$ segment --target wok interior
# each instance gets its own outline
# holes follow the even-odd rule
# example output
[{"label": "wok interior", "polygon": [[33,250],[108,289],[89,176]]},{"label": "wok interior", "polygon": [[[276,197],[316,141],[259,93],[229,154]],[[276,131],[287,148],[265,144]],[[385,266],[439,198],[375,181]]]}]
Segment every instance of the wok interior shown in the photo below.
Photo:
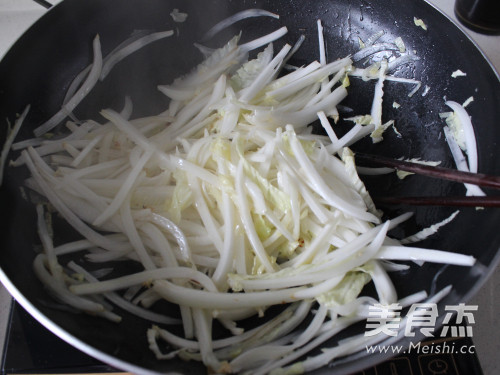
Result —
[{"label": "wok interior", "polygon": [[[178,30],[178,36],[154,43],[118,64],[104,82],[100,83],[75,111],[78,117],[99,119],[98,110],[108,107],[119,110],[126,95],[130,95],[134,104],[134,118],[160,112],[169,102],[155,87],[190,71],[203,57],[192,43],[200,40],[206,30],[220,20],[245,8],[263,8],[280,14],[280,20],[265,18],[247,19],[223,31],[207,44],[214,48],[243,30],[242,43],[286,25],[290,31],[282,40],[292,44],[303,34],[307,40],[290,63],[301,65],[318,58],[316,21],[319,17],[324,23],[328,60],[344,57],[358,49],[358,36],[364,40],[376,31],[385,30],[382,40],[391,42],[399,35],[420,58],[412,68],[404,68],[396,75],[414,77],[430,87],[428,95],[408,98],[409,87],[394,83],[386,83],[384,99],[384,118],[395,120],[403,139],[388,131],[383,142],[375,145],[368,140],[359,143],[354,149],[391,156],[419,157],[425,160],[441,160],[443,166],[454,166],[442,133],[442,122],[437,114],[446,110],[443,97],[461,102],[473,95],[477,104],[467,108],[475,126],[479,156],[479,172],[499,174],[500,165],[494,162],[496,140],[500,138],[500,127],[493,126],[499,115],[500,94],[498,77],[472,43],[453,25],[426,3],[418,1],[376,0],[367,4],[363,1],[215,1],[185,1],[133,0],[125,10],[120,0],[78,2],[67,0],[53,9],[22,37],[0,65],[0,118],[12,118],[31,102],[32,108],[17,140],[30,137],[32,129],[58,110],[70,82],[92,59],[91,40],[99,32],[104,56],[135,30]],[[148,349],[145,334],[151,324],[124,312],[120,325],[101,319],[67,311],[51,299],[32,272],[32,263],[38,242],[34,206],[22,199],[19,188],[27,172],[19,168],[8,170],[1,190],[2,226],[0,265],[12,284],[35,308],[65,331],[89,346],[80,349],[94,348],[127,363],[157,372],[171,370],[187,374],[204,372],[202,364],[178,360],[157,361]],[[500,241],[497,230],[500,212],[494,209],[477,210],[464,208],[455,220],[419,246],[474,255],[478,260],[476,267],[464,268],[435,264],[413,265],[409,271],[391,274],[399,294],[403,296],[425,289],[430,294],[452,283],[454,288],[441,305],[466,302],[498,262],[497,251]],[[400,181],[394,176],[364,179],[370,191],[401,195],[464,195],[463,185],[414,176]],[[387,218],[409,210],[415,211],[414,219],[392,234],[401,237],[448,217],[455,209],[435,207],[416,208],[396,207],[386,211]],[[357,114],[369,113],[373,84],[352,79],[345,105],[354,108]],[[369,357],[362,351],[335,364],[339,372],[354,372],[382,360],[383,356]],[[76,234],[61,220],[55,220],[56,242],[76,238]],[[185,23],[175,24],[168,14],[175,8],[190,15]],[[427,33],[413,24],[414,15],[424,19],[428,27]],[[365,331],[363,324],[349,328],[340,338]],[[453,79],[450,74],[457,69],[467,72],[467,79]],[[391,106],[395,99],[402,105],[398,111]],[[345,131],[347,125],[339,123],[337,131]],[[166,304],[160,308],[171,310],[177,308]]]}]

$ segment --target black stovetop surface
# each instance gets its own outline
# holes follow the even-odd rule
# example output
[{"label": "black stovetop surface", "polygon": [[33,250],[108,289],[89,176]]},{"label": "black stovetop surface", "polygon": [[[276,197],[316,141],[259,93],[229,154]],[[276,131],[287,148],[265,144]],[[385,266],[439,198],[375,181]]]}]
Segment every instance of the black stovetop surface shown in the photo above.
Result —
[{"label": "black stovetop surface", "polygon": [[[74,348],[53,334],[34,319],[17,303],[13,300],[2,360],[2,375],[13,374],[62,374],[105,373],[118,372],[120,371],[104,364]],[[354,375],[479,375],[483,374],[476,354],[436,353],[423,354],[414,352],[401,355]],[[455,338],[447,337],[438,339],[441,343],[446,342],[449,347],[469,347],[473,346],[472,338],[464,337]],[[425,341],[421,344],[431,343]]]}]

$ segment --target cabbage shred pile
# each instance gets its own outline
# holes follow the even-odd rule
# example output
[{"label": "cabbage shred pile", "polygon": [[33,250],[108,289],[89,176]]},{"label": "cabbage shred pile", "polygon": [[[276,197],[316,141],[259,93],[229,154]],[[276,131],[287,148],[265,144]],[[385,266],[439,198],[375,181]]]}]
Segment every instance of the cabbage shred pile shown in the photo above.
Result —
[{"label": "cabbage shred pile", "polygon": [[[387,60],[363,69],[353,67],[354,62],[380,50],[380,46],[365,46],[371,51],[327,63],[322,45],[320,59],[300,68],[286,65],[295,48],[288,44],[276,52],[272,42],[286,33],[285,27],[267,36],[242,45],[237,36],[221,48],[212,52],[195,70],[158,89],[171,99],[168,109],[145,118],[133,118],[133,103],[127,98],[124,110],[103,109],[100,113],[105,120],[67,121],[66,130],[49,139],[44,136],[59,120],[36,129],[37,138],[13,145],[23,151],[13,165],[25,165],[32,173],[26,185],[46,198],[47,202],[83,236],[81,240],[64,244],[53,244],[46,204],[38,204],[38,227],[44,250],[35,258],[34,267],[38,277],[55,297],[79,310],[120,322],[121,317],[112,308],[113,304],[152,323],[144,341],[159,359],[180,358],[201,361],[216,373],[305,373],[384,338],[360,335],[301,362],[295,362],[312,349],[319,346],[350,325],[367,317],[369,305],[398,303],[406,305],[428,298],[425,292],[399,299],[388,272],[406,269],[408,265],[392,263],[390,259],[429,261],[471,266],[474,258],[435,250],[407,248],[386,233],[412,215],[408,214],[384,222],[357,173],[354,156],[348,146],[369,134],[376,142],[390,123],[383,124],[381,110],[384,79],[390,79]],[[377,80],[371,114],[355,118],[352,130],[338,139],[331,122],[338,119],[337,105],[348,95],[349,76]],[[118,273],[123,258],[140,263],[142,271],[111,279],[105,270],[96,273],[87,270],[88,263],[113,262]],[[238,321],[254,315],[265,316],[269,306],[288,304],[281,312],[247,331],[238,326]],[[179,305],[181,320],[155,309],[155,304],[163,299]],[[100,53],[95,53],[93,68],[78,83],[92,86],[99,76]],[[226,338],[211,339],[214,319],[227,329]],[[312,134],[309,125],[319,119],[327,135]],[[373,281],[378,297],[362,296],[363,287]],[[60,264],[60,256],[75,253],[83,261]],[[75,106],[87,90],[79,89],[68,102]],[[182,324],[183,336],[173,334],[170,325]],[[248,52],[264,46],[255,59],[248,60]],[[306,330],[295,330],[314,312]],[[426,300],[437,301],[446,291]],[[393,53],[403,53],[394,44]],[[100,50],[97,38],[93,50]],[[169,350],[162,351],[165,342]]]}]

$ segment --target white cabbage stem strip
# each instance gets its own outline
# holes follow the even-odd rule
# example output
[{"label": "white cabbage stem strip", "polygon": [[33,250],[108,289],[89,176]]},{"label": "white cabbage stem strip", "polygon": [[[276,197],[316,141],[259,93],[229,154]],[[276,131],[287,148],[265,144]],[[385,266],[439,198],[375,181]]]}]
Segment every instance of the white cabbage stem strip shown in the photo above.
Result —
[{"label": "white cabbage stem strip", "polygon": [[322,111],[321,111],[317,113],[317,115],[323,128],[326,132],[329,137],[332,144],[338,141],[338,138],[333,129],[324,112]]},{"label": "white cabbage stem strip", "polygon": [[268,44],[280,38],[285,35],[288,31],[287,27],[285,26],[284,26],[279,29],[265,36],[256,39],[250,42],[241,45],[240,48],[243,51],[250,51],[258,48]]},{"label": "white cabbage stem strip", "polygon": [[[260,276],[248,276],[248,280],[244,277],[230,275],[230,282],[233,288],[238,289],[237,285],[250,290],[263,289],[267,289],[271,281],[275,288],[282,288],[303,285],[323,281],[328,279],[337,275],[342,275],[349,270],[363,264],[366,254],[377,250],[381,241],[383,241],[385,232],[389,227],[389,222],[387,222],[358,237],[353,241],[345,245],[345,247],[338,249],[331,253],[333,255],[319,263],[298,268],[296,274],[286,271],[282,271],[282,276],[279,271],[271,278],[265,275]],[[377,242],[371,247],[371,251],[366,251],[366,246],[374,240],[378,238]],[[344,272],[335,270],[337,265],[348,270]],[[353,263],[345,264],[348,259]],[[361,256],[364,251],[365,255]]]},{"label": "white cabbage stem strip", "polygon": [[103,305],[82,297],[77,296],[70,292],[65,285],[60,282],[60,280],[55,279],[53,275],[46,269],[46,254],[38,254],[34,261],[34,269],[35,273],[42,283],[48,288],[50,292],[54,294],[56,298],[73,307],[90,313],[101,314],[105,311]]},{"label": "white cabbage stem strip", "polygon": [[292,260],[290,262],[288,266],[297,267],[304,264],[309,263],[313,260],[321,247],[325,246],[330,247],[330,245],[327,241],[327,237],[330,236],[334,226],[330,224],[326,224],[317,234],[316,236],[306,249]]},{"label": "white cabbage stem strip", "polygon": [[32,138],[20,141],[19,141],[12,144],[11,149],[13,151],[21,150],[30,146],[33,147],[37,147],[41,145],[43,143],[47,142],[47,141],[41,138]]},{"label": "white cabbage stem strip", "polygon": [[134,249],[141,263],[146,270],[151,270],[156,268],[155,264],[147,250],[141,238],[135,225],[134,219],[133,219],[129,203],[130,196],[120,208],[119,210],[124,232],[128,236],[130,243]]},{"label": "white cabbage stem strip", "polygon": [[457,116],[461,124],[465,137],[464,136],[467,152],[468,164],[470,172],[477,173],[478,163],[477,157],[477,153],[476,140],[472,123],[468,114],[462,105],[453,101],[446,101],[445,104],[449,106],[454,112]]},{"label": "white cabbage stem strip", "polygon": [[44,194],[50,202],[65,219],[81,234],[97,246],[108,249],[115,249],[117,250],[125,248],[129,246],[128,244],[123,244],[109,239],[109,237],[105,237],[95,231],[88,226],[73,212],[67,206],[43,178],[34,164],[28,153],[31,151],[32,158],[36,153],[28,148],[28,152],[23,151],[23,157],[25,158],[26,164],[37,183],[42,190]]},{"label": "white cabbage stem strip", "polygon": [[136,164],[131,170],[120,189],[116,195],[113,200],[99,216],[94,220],[93,225],[98,226],[102,224],[116,213],[120,208],[123,204],[126,197],[132,189],[134,184],[139,177],[141,173],[144,166],[151,157],[153,153],[152,149],[145,151],[139,160]]},{"label": "white cabbage stem strip", "polygon": [[220,224],[219,224],[209,208],[207,203],[202,193],[201,185],[199,180],[190,175],[188,177],[188,182],[192,190],[194,196],[195,206],[197,210],[202,222],[204,226],[210,234],[210,238],[213,244],[219,253],[219,254],[223,252],[223,240],[219,232]]},{"label": "white cabbage stem strip", "polygon": [[276,229],[276,233],[279,233],[292,243],[296,241],[296,239],[281,222],[267,206],[265,200],[264,196],[258,185],[254,183],[248,179],[245,179],[245,186],[247,191],[252,199],[254,209],[257,214],[264,215],[271,223]]},{"label": "white cabbage stem strip", "polygon": [[[463,133],[463,135],[465,146],[464,148],[467,154],[467,163],[457,141],[447,125],[444,128],[446,139],[455,162],[459,170],[477,173],[478,163],[476,140],[472,123],[470,118],[467,112],[463,106],[453,101],[446,101],[445,104],[449,106],[453,111],[452,116],[456,116],[458,131]],[[468,184],[464,184],[467,190],[467,195],[480,196],[484,196],[485,194],[482,189],[476,185]]]},{"label": "white cabbage stem strip", "polygon": [[125,289],[135,285],[139,285],[153,280],[174,279],[191,280],[204,287],[211,293],[217,292],[217,287],[210,278],[203,273],[187,267],[177,266],[179,267],[171,267],[159,268],[152,270],[148,270],[114,279],[83,284],[74,285],[70,287],[70,290],[77,295],[93,294],[109,292]]},{"label": "white cabbage stem strip", "polygon": [[[457,168],[458,170],[463,171],[470,172],[466,159],[457,143],[454,138],[448,126],[444,126],[443,129],[447,143],[449,147]],[[464,184],[467,191],[467,195],[478,196],[482,196],[486,195],[482,189],[479,186],[470,184]]]},{"label": "white cabbage stem strip", "polygon": [[90,64],[84,69],[74,78],[66,92],[65,96],[63,99],[63,105],[64,105],[73,97],[75,93],[81,85],[84,80],[88,77],[89,73],[93,66],[93,64]]},{"label": "white cabbage stem strip", "polygon": [[73,111],[76,107],[85,97],[97,82],[101,73],[102,65],[102,54],[101,52],[99,36],[95,36],[93,43],[93,52],[94,56],[92,66],[87,77],[81,86],[71,98],[63,106],[61,110],[54,115],[46,122],[35,129],[34,133],[37,137],[49,131],[59,124],[67,115]]},{"label": "white cabbage stem strip", "polygon": [[180,133],[188,131],[193,127],[197,127],[200,121],[204,120],[207,116],[213,112],[213,106],[221,100],[226,90],[226,77],[223,73],[215,83],[213,88],[209,86],[206,90],[197,95],[189,105],[187,105],[181,110],[179,112],[176,119],[155,139],[159,144],[163,144],[176,138]]},{"label": "white cabbage stem strip", "polygon": [[111,70],[115,65],[126,57],[133,53],[139,49],[155,41],[171,36],[175,33],[171,30],[166,31],[157,32],[142,37],[138,39],[133,41],[122,48],[118,50],[111,53],[106,57],[99,77],[101,81],[108,75]]},{"label": "white cabbage stem strip", "polygon": [[475,264],[475,258],[471,256],[462,254],[421,248],[398,246],[382,246],[380,251],[377,255],[377,258],[391,260],[408,260],[428,262],[451,264],[459,266],[471,266]]},{"label": "white cabbage stem strip", "polygon": [[223,192],[222,203],[222,210],[224,214],[224,241],[219,261],[212,276],[214,283],[224,290],[227,283],[227,275],[232,268],[232,264],[234,256],[234,246],[236,225],[235,224],[235,209],[230,199],[229,195],[225,192]]},{"label": "white cabbage stem strip", "polygon": [[[376,344],[387,337],[380,335],[376,335],[373,337],[367,337],[365,334],[350,338],[342,342],[339,342],[338,346],[324,350],[322,354],[305,360],[301,365],[302,370],[305,372],[312,371],[323,366],[339,356],[357,352],[365,348],[365,346]],[[435,295],[427,299],[425,302],[430,303],[436,303],[444,297],[449,292],[450,288],[448,286]],[[409,316],[404,317],[401,325],[405,326]],[[392,342],[390,342],[386,345],[390,345]],[[393,343],[396,340],[392,339]]]},{"label": "white cabbage stem strip", "polygon": [[243,172],[243,161],[240,161],[238,165],[237,173],[235,180],[238,204],[238,209],[243,226],[254,251],[256,255],[268,272],[273,272],[274,268],[270,261],[268,256],[258,236],[250,212],[249,205],[244,187]]},{"label": "white cabbage stem strip", "polygon": [[365,47],[369,47],[371,46],[385,34],[384,30],[380,30],[371,35],[364,43]]},{"label": "white cabbage stem strip", "polygon": [[207,31],[204,35],[203,40],[208,40],[212,38],[221,31],[241,20],[253,17],[270,17],[274,18],[279,19],[279,15],[262,9],[247,9],[234,14],[227,18],[219,22]]},{"label": "white cabbage stem strip", "polygon": [[327,62],[325,48],[324,33],[324,29],[321,20],[318,19],[317,22],[318,35],[319,53],[319,59],[322,66],[326,65],[326,60]]},{"label": "white cabbage stem strip", "polygon": [[357,166],[356,169],[359,175],[372,175],[372,176],[376,175],[380,175],[389,174],[395,172],[395,169],[386,167],[365,167]]},{"label": "white cabbage stem strip", "polygon": [[219,293],[201,290],[189,289],[175,285],[165,280],[158,280],[153,284],[153,289],[160,295],[168,301],[181,305],[197,308],[203,308],[217,310],[245,308],[253,307],[254,308],[278,304],[294,302],[298,300],[295,293],[304,289],[300,287],[283,290],[259,292],[235,293]]},{"label": "white cabbage stem strip", "polygon": [[129,119],[132,114],[133,110],[133,103],[130,97],[131,96],[126,96],[124,106],[120,112],[120,115],[125,118],[128,119]]},{"label": "white cabbage stem strip", "polygon": [[84,159],[84,158],[88,156],[95,147],[101,140],[103,136],[98,136],[95,138],[86,145],[78,154],[74,159],[70,166],[75,167],[79,166],[80,164]]},{"label": "white cabbage stem strip", "polygon": [[284,85],[297,80],[315,71],[320,68],[321,68],[321,64],[317,61],[313,61],[304,67],[299,68],[296,70],[287,74],[282,77],[277,78],[271,83],[269,87],[270,89],[282,87]]},{"label": "white cabbage stem strip", "polygon": [[383,60],[379,69],[378,78],[375,88],[374,96],[370,115],[375,126],[374,132],[372,133],[373,143],[379,142],[383,139],[381,134],[382,120],[382,106],[384,91],[383,92],[384,83],[386,76],[387,67],[388,65],[386,60]]},{"label": "white cabbage stem strip", "polygon": [[[167,316],[153,312],[149,310],[140,307],[128,301],[122,297],[115,293],[108,292],[103,294],[108,300],[112,302],[117,306],[131,313],[144,319],[149,320],[156,323],[169,325],[174,324],[178,324],[181,322],[177,319],[171,318]],[[83,275],[87,281],[92,282],[98,282],[98,279],[96,278],[82,267],[73,262],[68,263],[68,267],[77,273]]]},{"label": "white cabbage stem strip", "polygon": [[[273,369],[281,367],[299,358],[335,335],[356,322],[363,319],[360,317],[344,317],[335,319],[335,324],[329,326],[329,331],[320,335],[306,345],[296,350],[282,358],[269,364],[267,364],[253,371],[253,374],[258,375],[264,375],[270,373]],[[304,372],[302,364],[298,363],[296,367],[300,372]]]},{"label": "white cabbage stem strip", "polygon": [[90,166],[77,169],[70,170],[67,172],[67,176],[75,179],[88,178],[94,178],[102,181],[105,177],[109,177],[110,173],[111,173],[124,166],[128,162],[123,158],[117,158],[117,159],[100,162],[96,164]]},{"label": "white cabbage stem strip", "polygon": [[123,132],[135,143],[146,151],[151,151],[159,153],[154,145],[138,130],[128,121],[115,111],[110,109],[104,110],[101,113],[104,117],[113,123],[117,128]]},{"label": "white cabbage stem strip", "polygon": [[350,203],[340,200],[332,190],[325,184],[323,179],[322,179],[305,153],[294,133],[288,133],[291,135],[290,144],[291,147],[297,160],[301,166],[303,173],[305,173],[311,183],[314,190],[318,191],[327,202],[333,206],[355,217],[369,221],[378,222],[379,220],[371,214],[361,210],[360,208],[353,206]]},{"label": "white cabbage stem strip", "polygon": [[271,344],[264,345],[252,348],[240,355],[230,362],[231,370],[238,372],[245,369],[258,366],[260,362],[279,359],[279,358],[310,341],[314,336],[321,326],[326,317],[328,309],[323,305],[321,305],[315,315],[312,321],[304,331],[294,340],[292,344],[287,345]]},{"label": "white cabbage stem strip", "polygon": [[[213,349],[217,350],[216,354],[221,359],[231,356],[230,352],[243,348],[257,345],[264,335],[270,332],[276,332],[277,327],[284,335],[288,332],[282,329],[285,325],[289,326],[288,329],[292,329],[304,319],[310,307],[311,303],[301,303],[299,309],[294,303],[271,320],[238,335],[216,340],[213,340]],[[192,350],[199,350],[199,342],[179,337],[164,329],[157,327],[152,328],[158,331],[162,339],[168,343],[176,347]],[[295,310],[297,312],[292,315]]]},{"label": "white cabbage stem strip", "polygon": [[372,132],[375,128],[375,124],[366,125],[364,126],[360,124],[357,124],[351,128],[346,134],[335,142],[327,146],[327,150],[331,153],[336,153],[340,151],[343,147],[347,147],[354,143],[358,140],[366,136]]},{"label": "white cabbage stem strip", "polygon": [[4,170],[7,159],[8,154],[15,139],[30,109],[29,104],[15,122],[13,128],[9,131],[4,144],[1,151],[0,156],[0,186],[2,185],[3,179]]},{"label": "white cabbage stem strip", "polygon": [[391,72],[401,65],[410,64],[408,63],[413,63],[416,61],[420,60],[420,57],[417,56],[412,54],[405,54],[400,56],[394,60],[389,62],[387,69],[387,72]]},{"label": "white cabbage stem strip", "polygon": [[421,241],[427,238],[438,231],[442,227],[446,225],[455,219],[455,218],[459,213],[459,209],[458,211],[453,212],[450,216],[440,222],[434,224],[414,234],[404,238],[399,242],[403,245]]},{"label": "white cabbage stem strip", "polygon": [[185,235],[181,229],[174,223],[170,220],[160,215],[153,213],[152,216],[152,222],[157,225],[166,230],[173,235],[178,245],[184,261],[191,262],[192,254],[190,247]]},{"label": "white cabbage stem strip", "polygon": [[[101,72],[99,78],[102,81],[109,73],[114,66],[115,65],[129,55],[152,42],[173,35],[173,31],[164,31],[162,32],[153,33],[146,35],[141,35],[145,33],[138,33],[137,35],[133,35],[122,43],[121,43],[103,59]],[[66,104],[74,94],[83,81],[88,75],[94,64],[88,66],[77,75],[70,85],[63,100],[63,104]]]},{"label": "white cabbage stem strip", "polygon": [[163,267],[174,267],[178,265],[176,254],[172,248],[172,247],[162,231],[156,226],[150,223],[145,223],[139,226],[140,233],[145,235],[144,242],[152,251],[157,253],[160,256],[161,260],[160,262],[154,262]]},{"label": "white cabbage stem strip", "polygon": [[[68,254],[76,252],[93,248],[95,245],[94,243],[86,239],[82,239],[84,240],[79,240],[71,242],[65,243],[61,245],[54,247],[54,251],[57,256]],[[115,234],[111,234],[107,236],[111,238],[118,241],[127,242],[127,238],[121,233],[117,233]]]},{"label": "white cabbage stem strip", "polygon": [[283,69],[287,66],[288,66],[287,62],[300,48],[304,42],[305,40],[305,35],[301,34],[293,46],[292,49],[284,60],[281,67],[279,68]]},{"label": "white cabbage stem strip", "polygon": [[63,277],[63,272],[62,268],[58,262],[57,257],[55,253],[53,244],[52,239],[48,227],[43,206],[39,203],[36,208],[37,210],[37,224],[38,232],[46,257],[48,268],[51,274],[55,281],[63,285],[64,282]]}]

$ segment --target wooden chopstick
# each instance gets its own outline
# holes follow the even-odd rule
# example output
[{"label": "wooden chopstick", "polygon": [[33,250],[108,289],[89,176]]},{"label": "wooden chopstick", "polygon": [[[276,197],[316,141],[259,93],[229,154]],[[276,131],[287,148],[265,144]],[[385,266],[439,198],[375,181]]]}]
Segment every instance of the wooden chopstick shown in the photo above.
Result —
[{"label": "wooden chopstick", "polygon": [[432,166],[379,156],[355,152],[355,157],[357,161],[362,161],[377,165],[381,165],[434,178],[442,179],[464,183],[467,183],[489,188],[500,189],[500,177],[478,173],[464,172],[448,168]]},{"label": "wooden chopstick", "polygon": [[473,207],[500,207],[500,197],[492,196],[446,196],[442,197],[430,196],[416,196],[414,197],[374,197],[373,199],[376,205],[391,205],[402,204],[422,206],[450,206]]},{"label": "wooden chopstick", "polygon": [[53,4],[52,4],[45,0],[33,0],[33,1],[46,8],[47,9],[51,8]]},{"label": "wooden chopstick", "polygon": [[[496,189],[500,189],[500,177],[477,173],[464,172],[448,168],[432,166],[380,156],[361,153],[355,153],[356,161],[360,161],[376,165],[380,165],[435,178],[476,185]],[[401,204],[425,206],[451,206],[474,207],[500,207],[500,196],[446,196],[442,197],[428,196],[407,196],[399,197],[396,196],[392,197],[374,197],[374,202],[378,205],[388,205]]]}]

